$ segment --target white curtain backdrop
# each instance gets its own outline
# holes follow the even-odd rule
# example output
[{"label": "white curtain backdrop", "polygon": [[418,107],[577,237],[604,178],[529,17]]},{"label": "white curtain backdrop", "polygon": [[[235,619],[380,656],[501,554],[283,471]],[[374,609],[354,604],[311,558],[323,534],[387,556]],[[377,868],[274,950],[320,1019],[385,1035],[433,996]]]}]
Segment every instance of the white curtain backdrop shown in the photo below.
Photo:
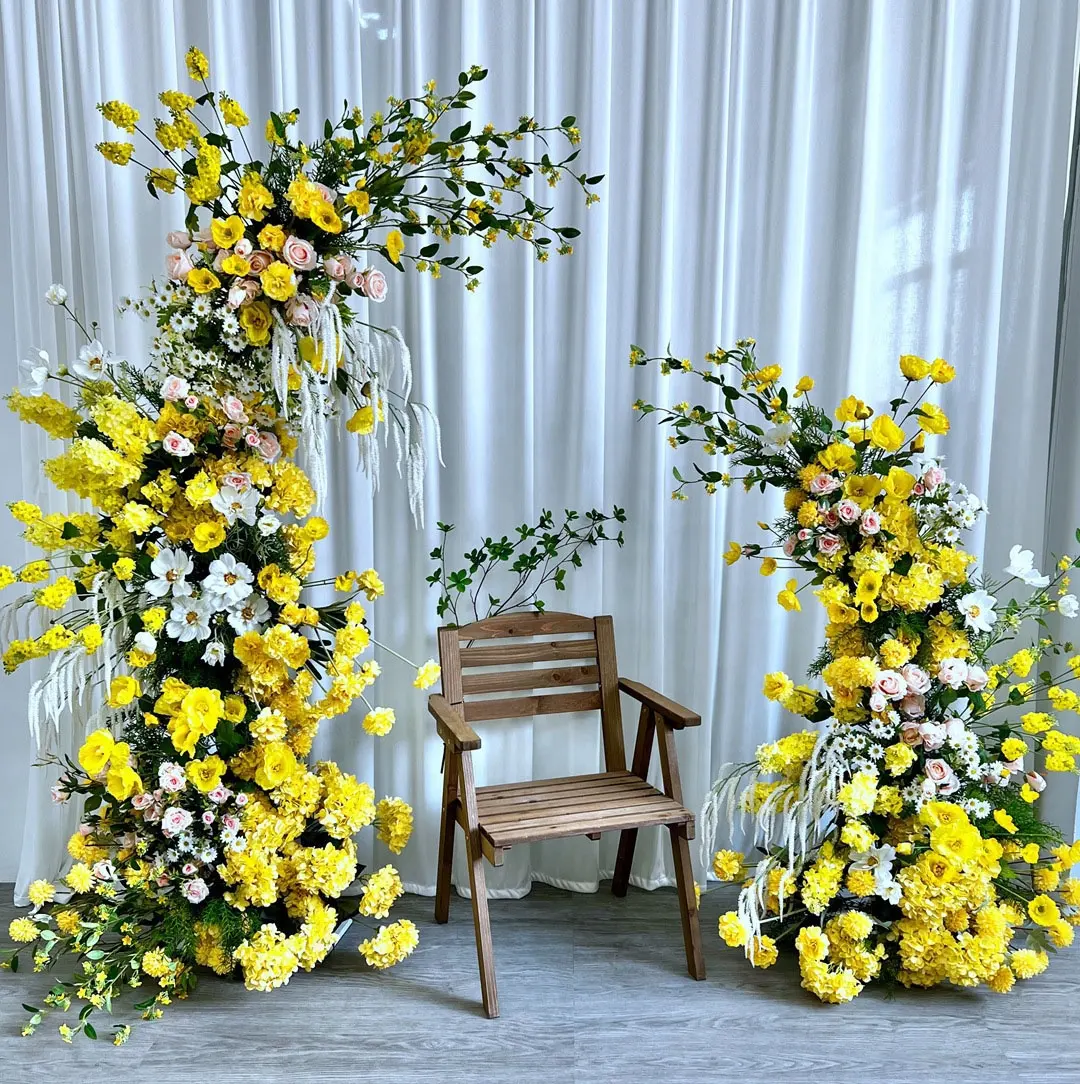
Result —
[{"label": "white curtain backdrop", "polygon": [[[731,492],[675,504],[668,499],[675,455],[650,423],[635,424],[633,399],[681,400],[690,386],[626,365],[630,342],[698,357],[715,345],[753,334],[762,358],[815,377],[823,402],[851,392],[880,401],[896,393],[900,352],[948,357],[959,376],[941,395],[955,430],[944,445],[952,472],[988,498],[991,514],[982,546],[995,569],[1018,539],[1039,551],[1068,544],[1045,534],[1052,511],[1070,525],[1080,509],[1050,502],[1050,403],[1077,33],[1077,4],[1061,0],[846,3],[625,0],[361,0],[120,3],[0,0],[2,51],[0,169],[8,179],[0,216],[12,259],[0,261],[0,329],[9,384],[21,352],[40,344],[65,356],[75,344],[38,301],[48,282],[62,279],[124,353],[137,357],[143,328],[114,318],[110,304],[159,271],[165,230],[180,223],[180,205],[148,200],[137,173],[110,168],[91,149],[103,131],[93,103],[116,96],[150,112],[157,89],[186,84],[181,55],[191,42],[208,51],[217,85],[226,85],[254,117],[296,105],[312,127],[349,97],[371,111],[389,94],[414,93],[428,77],[446,85],[473,62],[490,68],[475,115],[505,126],[522,113],[579,117],[587,172],[608,174],[597,208],[560,200],[559,219],[582,229],[574,257],[542,266],[511,246],[481,254],[488,270],[480,290],[392,276],[393,297],[378,315],[403,327],[417,363],[420,393],[441,415],[446,466],[431,480],[425,531],[413,530],[401,488],[390,477],[374,501],[346,443],[337,456],[324,561],[339,568],[377,566],[388,593],[373,609],[376,635],[418,660],[434,654],[434,596],[424,581],[437,518],[456,523],[459,545],[511,529],[543,508],[625,505],[630,519],[627,548],[593,555],[559,608],[614,614],[621,669],[701,711],[705,725],[678,738],[686,795],[696,807],[722,762],[751,756],[756,745],[794,727],[760,696],[763,672],[804,670],[822,634],[816,614],[784,615],[773,602],[778,584],[720,558],[729,539],[748,540],[777,509],[770,498]],[[398,709],[396,729],[378,742],[363,735],[356,713],[326,725],[317,751],[416,806],[416,833],[396,863],[411,890],[433,890],[441,749],[410,675],[386,661],[378,699]],[[49,806],[47,772],[32,771],[21,706],[27,687],[16,678],[4,684],[6,757],[0,761],[0,878],[28,879],[57,873],[74,814]],[[487,725],[477,767],[480,783],[599,770],[601,746],[596,722],[552,719]],[[613,868],[615,839],[515,848],[489,882],[499,895],[523,895],[533,879],[589,891]],[[9,417],[1,420],[3,497],[43,497],[36,475],[44,444]],[[666,843],[652,830],[640,839],[633,880],[648,888],[671,882]],[[1060,481],[1075,488],[1076,447],[1069,446]],[[5,526],[4,553],[20,557],[18,535]],[[1071,794],[1059,800],[1058,816],[1072,817]]]}]

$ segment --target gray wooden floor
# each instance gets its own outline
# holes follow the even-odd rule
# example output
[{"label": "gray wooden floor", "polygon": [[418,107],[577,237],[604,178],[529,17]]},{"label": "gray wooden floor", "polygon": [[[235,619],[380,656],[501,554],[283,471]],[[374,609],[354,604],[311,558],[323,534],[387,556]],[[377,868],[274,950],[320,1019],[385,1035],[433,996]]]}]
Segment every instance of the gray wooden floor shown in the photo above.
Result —
[{"label": "gray wooden floor", "polygon": [[[1048,972],[1005,997],[952,989],[886,995],[869,991],[847,1007],[822,1006],[800,990],[791,960],[756,972],[714,935],[717,915],[731,903],[731,892],[713,889],[702,902],[708,981],[697,984],[685,974],[675,892],[576,895],[536,884],[530,898],[491,903],[502,1017],[491,1022],[481,1014],[469,901],[454,898],[449,926],[434,925],[431,899],[406,896],[393,912],[420,925],[422,943],[409,961],[383,975],[369,971],[354,950],[362,934],[355,925],[326,964],[271,994],[247,994],[240,984],[206,978],[190,1001],[175,1003],[160,1022],[138,1024],[126,1048],[82,1040],[69,1048],[45,1029],[29,1040],[19,1036],[23,1001],[34,1002],[49,983],[46,975],[0,973],[0,1082],[11,1084],[47,1079],[92,1084],[138,1081],[142,1084],[371,1080],[383,1084],[463,1081],[478,1084],[632,1081],[639,1084],[715,1081],[905,1084],[1080,1081],[1080,951],[1062,952]],[[0,944],[15,909],[0,902]],[[0,886],[0,900],[11,900],[10,886]]]}]

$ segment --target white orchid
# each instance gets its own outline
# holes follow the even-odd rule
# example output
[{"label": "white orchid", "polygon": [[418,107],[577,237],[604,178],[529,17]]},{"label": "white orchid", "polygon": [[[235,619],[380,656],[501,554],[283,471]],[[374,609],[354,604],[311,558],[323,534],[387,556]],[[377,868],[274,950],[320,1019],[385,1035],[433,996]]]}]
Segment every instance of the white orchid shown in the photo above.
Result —
[{"label": "white orchid", "polygon": [[233,554],[226,554],[210,563],[208,573],[203,582],[203,589],[217,609],[228,609],[243,601],[252,591],[253,573],[247,565],[238,561]]},{"label": "white orchid", "polygon": [[40,396],[43,392],[45,383],[50,375],[50,356],[45,350],[38,349],[31,358],[21,360],[19,364],[20,370],[26,382],[25,393],[30,396]]},{"label": "white orchid", "polygon": [[151,597],[160,598],[170,594],[176,597],[191,595],[192,589],[185,577],[193,571],[194,565],[190,555],[180,550],[162,548],[151,563],[151,573],[154,578],[147,581],[144,589]]},{"label": "white orchid", "polygon": [[957,606],[964,619],[965,625],[976,632],[983,633],[990,632],[997,618],[994,608],[997,599],[984,590],[979,589],[964,596],[958,600]]},{"label": "white orchid", "polygon": [[223,485],[210,501],[212,506],[224,516],[230,525],[234,524],[238,519],[250,526],[254,526],[258,518],[258,505],[260,497],[258,491],[253,488],[242,491],[231,485]]},{"label": "white orchid", "polygon": [[239,636],[247,632],[260,630],[268,621],[270,617],[270,608],[265,598],[259,592],[252,592],[241,602],[229,610],[227,619],[229,624]]},{"label": "white orchid", "polygon": [[174,600],[171,612],[165,626],[166,634],[179,642],[201,641],[209,638],[211,632],[210,621],[213,613],[203,600],[190,597],[182,597]]},{"label": "white orchid", "polygon": [[1018,544],[1011,547],[1009,556],[1011,561],[1004,571],[1007,575],[1021,579],[1026,584],[1033,587],[1043,587],[1049,585],[1049,576],[1041,575],[1034,565],[1034,552],[1023,548]]}]

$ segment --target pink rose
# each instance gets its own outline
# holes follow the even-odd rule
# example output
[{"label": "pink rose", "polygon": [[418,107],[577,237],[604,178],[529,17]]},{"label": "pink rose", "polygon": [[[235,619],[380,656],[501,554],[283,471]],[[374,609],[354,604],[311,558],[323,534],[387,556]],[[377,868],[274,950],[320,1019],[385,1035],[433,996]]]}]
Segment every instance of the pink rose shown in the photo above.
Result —
[{"label": "pink rose", "polygon": [[185,898],[190,902],[194,904],[200,903],[208,897],[209,893],[208,887],[203,879],[199,878],[195,878],[184,883],[181,890]]},{"label": "pink rose", "polygon": [[223,485],[230,486],[240,494],[246,493],[250,487],[252,481],[251,476],[248,472],[233,471],[225,474],[222,478]]},{"label": "pink rose", "polygon": [[194,240],[200,244],[210,247],[215,247],[213,240],[212,228],[209,224],[202,227],[194,236]]},{"label": "pink rose", "polygon": [[914,723],[905,723],[902,729],[901,735],[901,739],[906,745],[914,747],[922,744],[922,737],[919,725]]},{"label": "pink rose", "polygon": [[243,237],[235,244],[233,252],[237,255],[246,258],[253,252],[253,244],[247,237]]},{"label": "pink rose", "polygon": [[185,230],[175,230],[169,232],[166,237],[167,244],[172,248],[180,250],[185,250],[191,245],[192,241],[189,233]]},{"label": "pink rose", "polygon": [[783,551],[785,555],[790,558],[794,555],[797,540],[795,536],[790,536],[785,541],[783,545]]},{"label": "pink rose", "polygon": [[185,397],[184,402],[185,406],[190,410],[194,410],[199,404],[199,398],[195,395],[192,394]]},{"label": "pink rose", "polygon": [[175,402],[186,397],[190,389],[188,382],[184,378],[170,374],[163,382],[161,389],[161,394],[165,400]]},{"label": "pink rose", "polygon": [[70,796],[68,791],[58,782],[53,785],[50,789],[50,796],[52,801],[57,804],[61,804],[67,801]]},{"label": "pink rose", "polygon": [[912,492],[914,496],[922,496],[925,492],[925,488],[921,482],[916,482],[913,487]]},{"label": "pink rose", "polygon": [[332,206],[336,198],[336,194],[331,188],[320,182],[313,182],[312,187],[318,191],[322,198]]},{"label": "pink rose", "polygon": [[922,481],[927,492],[932,494],[936,488],[946,480],[946,471],[940,467],[935,466],[928,469],[923,476]]},{"label": "pink rose", "polygon": [[955,742],[959,741],[966,732],[966,727],[963,721],[954,716],[946,719],[944,724],[948,740]]},{"label": "pink rose", "polygon": [[359,270],[352,270],[346,274],[346,284],[351,288],[363,293],[364,284],[363,273]]},{"label": "pink rose", "polygon": [[1024,776],[1027,783],[1032,789],[1038,793],[1044,792],[1046,785],[1046,781],[1037,771],[1030,771]]},{"label": "pink rose", "polygon": [[103,881],[111,881],[115,879],[116,875],[115,869],[111,862],[107,860],[101,860],[92,866],[92,874],[95,879]]},{"label": "pink rose", "polygon": [[323,263],[324,270],[329,278],[335,281],[343,281],[353,268],[353,262],[347,254],[325,256]]},{"label": "pink rose", "polygon": [[956,689],[965,681],[969,667],[963,660],[954,658],[945,658],[940,665],[937,674],[938,681],[951,688]]},{"label": "pink rose", "polygon": [[215,804],[220,805],[227,801],[232,794],[224,785],[219,784],[209,792],[207,796]]},{"label": "pink rose", "polygon": [[916,665],[909,663],[902,667],[900,672],[911,692],[919,694],[925,694],[930,690],[931,680],[928,673]]},{"label": "pink rose", "polygon": [[1004,762],[1004,766],[1011,772],[1018,772],[1023,770],[1024,766],[1023,757],[1015,760]]},{"label": "pink rose", "polygon": [[281,448],[279,441],[275,434],[268,432],[262,432],[260,436],[258,444],[260,454],[269,462],[274,462],[280,454]]},{"label": "pink rose", "polygon": [[826,556],[831,556],[837,553],[841,549],[842,543],[842,538],[830,533],[825,533],[817,539],[818,551]]},{"label": "pink rose", "polygon": [[834,508],[828,508],[822,515],[822,521],[824,526],[830,530],[834,530],[840,525],[839,516]]},{"label": "pink rose", "polygon": [[242,792],[236,795],[235,804],[239,807],[244,807],[248,802],[248,795]]},{"label": "pink rose", "polygon": [[282,256],[285,261],[297,270],[309,270],[315,267],[317,262],[317,256],[314,248],[311,243],[295,235],[290,235],[285,241],[282,250]]},{"label": "pink rose", "polygon": [[859,526],[860,533],[864,536],[870,536],[875,535],[880,532],[881,526],[881,522],[878,513],[872,510],[868,510],[862,515]]},{"label": "pink rose", "polygon": [[252,279],[235,280],[230,287],[227,297],[227,306],[231,309],[235,310],[255,298],[261,290],[260,284]]},{"label": "pink rose", "polygon": [[226,447],[233,448],[240,440],[242,436],[242,431],[239,425],[228,423],[223,427],[222,434],[222,440]]},{"label": "pink rose", "polygon": [[201,819],[203,824],[208,826],[212,825],[215,819],[215,815],[212,811],[208,810],[203,812]]},{"label": "pink rose", "polygon": [[244,433],[244,443],[250,447],[258,447],[261,439],[259,431],[254,428],[247,428]]},{"label": "pink rose", "polygon": [[836,490],[840,485],[839,480],[832,476],[826,473],[820,473],[813,478],[810,484],[810,493],[817,495],[826,495]]},{"label": "pink rose", "polygon": [[163,448],[171,454],[181,458],[189,456],[194,453],[194,446],[190,440],[175,431],[170,431],[165,437],[162,442]]},{"label": "pink rose", "polygon": [[216,272],[223,272],[223,264],[230,254],[229,250],[225,249],[218,249],[215,255],[212,266]]},{"label": "pink rose", "polygon": [[812,537],[812,530],[808,528],[801,528],[797,533],[797,537],[799,541],[806,541]]},{"label": "pink rose", "polygon": [[190,876],[197,872],[199,867],[193,862],[190,861],[183,864],[181,868],[181,873],[186,876]]},{"label": "pink rose", "polygon": [[878,691],[871,692],[869,700],[869,706],[871,711],[879,713],[885,711],[888,705],[888,700],[882,692]]},{"label": "pink rose", "polygon": [[132,802],[133,808],[140,811],[144,810],[153,805],[155,799],[153,794],[148,792],[143,792],[132,797]]},{"label": "pink rose", "polygon": [[911,718],[921,718],[925,712],[925,699],[924,695],[909,692],[900,702],[900,709],[907,716]]},{"label": "pink rose", "polygon": [[248,258],[251,273],[257,275],[266,269],[273,261],[273,254],[264,250],[254,250]]},{"label": "pink rose", "polygon": [[286,303],[286,321],[292,325],[303,328],[309,328],[315,320],[318,314],[317,306],[313,298],[305,294],[297,294]]},{"label": "pink rose", "polygon": [[924,769],[927,779],[934,783],[938,793],[949,794],[959,788],[959,784],[950,765],[942,759],[928,759],[925,764]]},{"label": "pink rose", "polygon": [[964,683],[968,690],[975,692],[985,689],[989,681],[989,677],[986,671],[978,665],[973,664],[968,666],[966,675],[964,679]]},{"label": "pink rose", "polygon": [[881,693],[889,700],[899,700],[907,693],[906,683],[898,671],[885,669],[880,671],[872,686],[874,690]]},{"label": "pink rose", "polygon": [[373,302],[380,303],[385,300],[388,290],[388,285],[384,274],[376,268],[367,268],[363,273],[363,279],[362,292]]},{"label": "pink rose", "polygon": [[161,826],[162,832],[169,838],[186,830],[191,824],[193,820],[192,814],[188,810],[178,807],[170,807],[162,814]]},{"label": "pink rose", "polygon": [[850,525],[860,518],[861,510],[858,504],[851,500],[844,498],[836,507],[837,514],[841,522]]},{"label": "pink rose", "polygon": [[248,418],[244,403],[237,396],[226,396],[221,400],[222,408],[226,415],[231,421],[243,424],[247,422]]},{"label": "pink rose", "polygon": [[191,259],[186,251],[175,251],[167,254],[165,260],[166,272],[169,278],[178,281],[183,281],[194,266]]},{"label": "pink rose", "polygon": [[[240,819],[231,814],[226,814],[222,816],[222,826],[232,831],[238,831],[240,827]],[[239,801],[239,795],[237,804],[241,804]]]},{"label": "pink rose", "polygon": [[940,748],[944,744],[946,737],[946,728],[937,722],[923,722],[919,728],[924,747],[928,750],[932,750]]}]

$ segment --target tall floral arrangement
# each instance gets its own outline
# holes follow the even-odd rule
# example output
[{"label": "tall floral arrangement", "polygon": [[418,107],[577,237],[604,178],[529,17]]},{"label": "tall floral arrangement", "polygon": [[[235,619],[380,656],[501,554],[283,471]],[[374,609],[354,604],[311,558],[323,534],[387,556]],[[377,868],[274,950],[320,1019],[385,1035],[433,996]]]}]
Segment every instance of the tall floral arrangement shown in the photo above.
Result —
[{"label": "tall floral arrangement", "polygon": [[724,560],[758,559],[762,575],[792,570],[777,598],[783,610],[797,612],[809,587],[827,612],[826,643],[810,669],[825,688],[796,683],[781,671],[765,676],[764,696],[815,725],[759,747],[754,762],[725,766],[705,806],[706,837],[712,839],[719,819],[751,818],[760,858],[722,849],[711,860],[720,880],[744,880],[737,909],[720,917],[720,936],[758,967],[770,966],[786,942],[797,953],[803,986],[825,1002],[847,1002],[872,981],[890,979],[915,988],[951,983],[1003,992],[1046,969],[1050,953],[1069,945],[1080,922],[1080,882],[1067,876],[1080,851],[1037,813],[1046,772],[1075,772],[1080,740],[1058,728],[1060,713],[1080,710],[1080,697],[1065,685],[1080,676],[1080,656],[1051,632],[1049,616],[1076,617],[1080,604],[1068,590],[1070,572],[1080,561],[1063,556],[1050,576],[1037,571],[1032,552],[1014,545],[1003,579],[978,574],[960,539],[987,510],[981,500],[949,475],[941,458],[925,453],[926,435],[945,436],[950,420],[927,396],[954,377],[944,360],[902,356],[903,392],[881,413],[852,394],[831,414],[812,401],[813,379],[803,376],[791,390],[781,385],[780,365],[758,365],[753,339],[714,352],[701,369],[671,356],[653,359],[634,347],[631,364],[659,363],[664,373],[689,373],[711,389],[710,405],[634,406],[667,426],[673,446],[691,445],[730,464],[697,463],[690,479],[676,471],[678,499],[693,485],[783,489],[785,515],[765,528],[765,543],[731,543]]},{"label": "tall floral arrangement", "polygon": [[[519,238],[545,259],[551,246],[568,253],[575,229],[547,225],[548,208],[532,196],[528,178],[572,176],[593,202],[592,180],[571,170],[577,151],[531,159],[519,147],[526,141],[579,141],[572,117],[549,129],[524,116],[511,130],[442,125],[472,102],[482,69],[463,72],[453,93],[398,100],[368,119],[349,107],[310,144],[292,136],[297,111],[269,116],[263,156],[250,154],[247,115],[237,101],[210,88],[208,59],[192,48],[186,66],[201,92],[163,91],[164,116],[145,126],[135,108],[114,100],[98,106],[107,122],[144,137],[165,163],[143,166],[151,195],[184,193],[185,225],[167,235],[166,278],[124,305],[156,325],[149,358],[139,366],[112,355],[56,284],[46,298],[74,320],[85,340],[75,362],[55,367],[43,352],[24,364],[26,385],[7,399],[12,411],[66,444],[43,468],[51,483],[85,501],[84,511],[52,515],[23,500],[10,507],[42,559],[0,570],[0,585],[31,588],[5,609],[5,670],[48,657],[48,674],[31,689],[30,721],[46,746],[66,712],[87,737],[77,752],[49,754],[62,768],[54,799],[82,801],[85,819],[67,845],[74,863],[59,885],[41,879],[29,887],[33,911],[10,924],[12,970],[27,950],[37,971],[65,960],[72,969],[33,1010],[24,1031],[33,1032],[50,1009],[81,1008],[60,1034],[97,1036],[92,1017],[131,987],[151,986],[136,1006],[150,1019],[195,987],[198,967],[242,975],[248,989],[269,991],[319,963],[333,947],[346,914],[386,919],[403,886],[392,864],[365,875],[359,896],[342,897],[359,873],[353,834],[370,825],[394,854],[403,850],[412,828],[412,809],[327,762],[307,762],[320,723],[364,702],[363,729],[385,736],[395,713],[367,699],[378,675],[366,607],[384,593],[375,569],[315,578],[315,546],[330,530],[316,509],[325,484],[327,428],[336,417],[359,439],[364,463],[377,473],[380,429],[393,434],[416,514],[422,497],[424,407],[410,401],[408,357],[399,333],[367,323],[352,302],[386,298],[386,268],[461,272],[472,289],[482,269],[470,256],[441,252],[457,236]],[[418,943],[414,925],[402,919],[375,929],[359,948],[372,967],[391,967]],[[133,143],[108,141],[97,148],[119,166],[136,161]],[[336,601],[315,606],[304,589],[333,584]],[[417,669],[415,686],[426,689],[439,677],[431,660]]]}]

